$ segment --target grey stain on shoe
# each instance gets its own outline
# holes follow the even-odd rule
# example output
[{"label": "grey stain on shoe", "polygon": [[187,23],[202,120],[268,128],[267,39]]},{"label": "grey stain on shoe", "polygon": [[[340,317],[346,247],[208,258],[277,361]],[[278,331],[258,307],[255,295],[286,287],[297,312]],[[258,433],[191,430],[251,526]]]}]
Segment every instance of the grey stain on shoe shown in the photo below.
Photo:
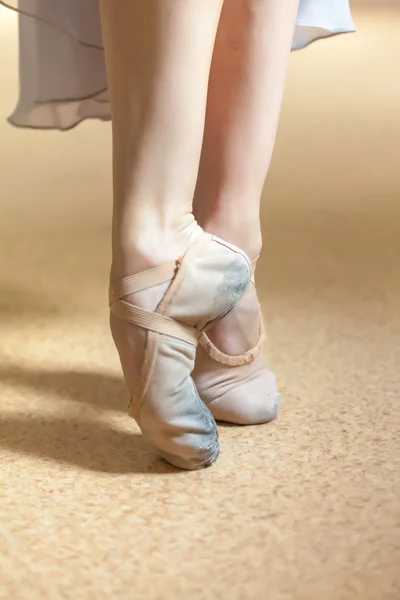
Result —
[{"label": "grey stain on shoe", "polygon": [[281,405],[281,394],[277,393],[275,396],[274,402],[270,410],[270,414],[269,418],[267,422],[270,422],[276,419],[278,415]]},{"label": "grey stain on shoe", "polygon": [[[220,449],[218,436],[215,436],[212,444],[205,447],[201,447],[201,439],[196,449],[192,449],[196,452],[196,456],[186,457],[172,454],[165,452],[159,452],[162,457],[168,462],[178,468],[185,470],[200,470],[213,464],[218,458]],[[208,436],[204,436],[206,444],[209,442]]]},{"label": "grey stain on shoe", "polygon": [[245,292],[249,284],[251,275],[249,268],[243,265],[243,267],[239,267],[235,269],[228,270],[225,274],[223,280],[217,290],[216,297],[219,298],[219,302],[223,301],[224,305],[228,304],[228,308],[224,312],[223,317],[236,306]]}]

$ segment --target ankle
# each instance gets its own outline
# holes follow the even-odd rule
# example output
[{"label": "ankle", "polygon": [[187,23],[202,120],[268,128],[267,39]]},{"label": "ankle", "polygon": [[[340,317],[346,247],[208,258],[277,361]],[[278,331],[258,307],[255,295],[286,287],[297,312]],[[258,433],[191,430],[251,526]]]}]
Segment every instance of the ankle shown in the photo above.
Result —
[{"label": "ankle", "polygon": [[253,190],[248,186],[240,187],[224,184],[214,189],[208,185],[204,190],[199,184],[196,191],[194,205],[194,213],[200,225],[208,232],[216,235],[228,242],[237,246],[245,252],[252,261],[259,256],[262,246],[262,238],[259,214],[260,198],[259,190]]},{"label": "ankle", "polygon": [[113,227],[112,250],[111,281],[116,280],[125,276],[140,272],[169,261],[177,259],[184,254],[196,236],[199,227],[192,215],[187,215],[180,223],[173,226],[163,227],[154,226],[140,227],[136,226],[130,229]]},{"label": "ankle", "polygon": [[227,242],[235,245],[245,252],[251,260],[257,259],[261,252],[262,246],[262,235],[259,221],[255,223],[253,219],[246,221],[245,219],[240,221],[225,218],[219,219],[214,218],[206,221],[203,228],[208,232],[218,236]]}]

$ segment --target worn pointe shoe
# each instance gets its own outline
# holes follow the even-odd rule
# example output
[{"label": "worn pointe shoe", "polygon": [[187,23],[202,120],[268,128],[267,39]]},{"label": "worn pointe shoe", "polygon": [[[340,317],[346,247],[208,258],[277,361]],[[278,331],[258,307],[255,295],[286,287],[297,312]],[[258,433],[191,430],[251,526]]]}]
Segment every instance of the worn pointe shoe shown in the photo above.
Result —
[{"label": "worn pointe shoe", "polygon": [[[209,410],[199,397],[191,375],[194,365],[197,343],[203,331],[232,310],[248,286],[251,276],[251,263],[243,252],[215,237],[205,233],[199,228],[200,234],[182,258],[112,283],[110,289],[111,328],[131,396],[129,413],[137,422],[142,432],[156,447],[160,455],[173,465],[183,469],[198,469],[213,463],[219,455],[219,443],[216,423]],[[154,313],[147,308],[154,300],[154,294],[158,295]],[[153,299],[148,295],[143,300],[143,293],[153,294]]]},{"label": "worn pointe shoe", "polygon": [[[254,322],[254,308],[258,306],[259,321],[258,340],[253,347],[251,341],[247,346],[251,348],[242,354],[233,356],[225,353],[218,349],[204,331],[200,337],[193,377],[200,396],[211,412],[216,420],[243,425],[248,425],[266,423],[272,421],[277,415],[280,404],[280,395],[277,389],[275,375],[266,369],[263,353],[263,346],[265,338],[263,320],[260,307],[255,292],[254,280],[255,260],[253,266],[252,286],[248,288],[245,295],[235,309],[227,318],[232,320],[232,327],[239,329],[246,339],[249,322]],[[246,306],[246,302],[250,305],[250,310]]]}]

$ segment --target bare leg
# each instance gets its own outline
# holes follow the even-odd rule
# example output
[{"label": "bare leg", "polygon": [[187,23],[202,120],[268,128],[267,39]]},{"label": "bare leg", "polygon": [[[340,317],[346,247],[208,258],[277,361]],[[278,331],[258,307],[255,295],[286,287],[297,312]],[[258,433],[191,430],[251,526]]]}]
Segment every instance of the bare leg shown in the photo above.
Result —
[{"label": "bare leg", "polygon": [[[195,195],[195,214],[200,224],[208,230],[239,246],[254,260],[260,253],[262,240],[259,215],[261,194],[272,156],[298,5],[298,0],[279,2],[272,0],[225,0],[217,35],[212,64],[207,105],[205,133],[199,175]],[[238,306],[209,332],[209,337],[218,349],[229,355],[240,355],[254,347],[259,339],[259,307],[254,287],[250,286]],[[195,379],[202,397],[209,400],[217,393],[218,377],[226,391],[229,378],[237,391],[241,371],[221,369],[210,377],[211,363],[201,361]],[[264,400],[262,393],[267,388],[266,381],[259,381],[258,398],[253,398],[256,409]],[[255,381],[254,373],[247,367],[247,376]],[[258,414],[257,420],[268,420],[267,416]],[[237,420],[246,422],[246,415],[239,415]],[[246,398],[242,398],[241,406],[246,406]],[[248,421],[252,422],[253,418],[249,412]],[[242,390],[248,398],[249,390]],[[253,385],[253,396],[258,394]]]},{"label": "bare leg", "polygon": [[[198,171],[203,134],[209,71],[222,0],[100,0],[112,113],[114,192],[110,302],[111,306],[111,328],[131,396],[130,414],[136,419],[142,431],[157,447],[162,456],[177,466],[190,469],[199,468],[214,461],[218,454],[218,437],[214,419],[199,398],[190,376],[194,363],[197,334],[204,325],[218,319],[236,304],[248,283],[250,272],[248,260],[244,255],[202,234],[192,215],[192,202]],[[227,271],[233,284],[226,289]]]},{"label": "bare leg", "polygon": [[261,236],[259,214],[261,194],[272,156],[298,5],[298,0],[279,2],[272,0],[225,0],[216,39],[211,71],[207,107],[205,132],[200,169],[195,195],[195,213],[200,225],[243,248],[253,260],[259,255],[261,248]]},{"label": "bare leg", "polygon": [[185,247],[193,227],[192,200],[197,176],[203,133],[208,79],[214,41],[223,0],[137,0],[129,2],[114,0],[100,0],[112,113],[114,169],[114,200],[112,250],[113,254],[112,277],[118,277],[178,255]]}]

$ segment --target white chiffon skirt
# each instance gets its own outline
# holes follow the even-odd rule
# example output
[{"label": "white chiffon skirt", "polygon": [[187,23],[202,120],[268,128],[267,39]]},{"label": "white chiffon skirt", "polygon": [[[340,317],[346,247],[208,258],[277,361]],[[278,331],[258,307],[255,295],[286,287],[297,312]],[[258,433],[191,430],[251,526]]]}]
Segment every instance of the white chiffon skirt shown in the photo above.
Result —
[{"label": "white chiffon skirt", "polygon": [[[20,93],[17,105],[9,120],[15,126],[45,129],[50,128],[65,130],[72,128],[83,120],[89,118],[110,119],[110,114],[98,0],[0,0],[0,3],[19,12],[19,45]],[[336,34],[355,31],[348,0],[300,0],[296,26],[292,49],[297,50],[316,40]]]}]

